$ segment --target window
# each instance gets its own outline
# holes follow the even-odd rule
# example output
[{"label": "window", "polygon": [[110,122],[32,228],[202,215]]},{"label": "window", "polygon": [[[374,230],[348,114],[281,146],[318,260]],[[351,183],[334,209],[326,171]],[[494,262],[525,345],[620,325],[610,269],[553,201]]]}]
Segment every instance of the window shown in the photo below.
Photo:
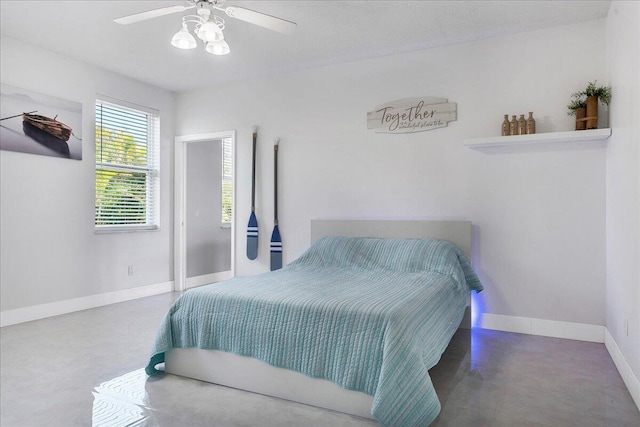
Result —
[{"label": "window", "polygon": [[232,138],[222,138],[222,158],[221,203],[221,210],[222,226],[230,226],[232,221],[233,181],[233,155]]},{"label": "window", "polygon": [[124,105],[120,101],[116,103],[98,99],[96,104],[96,177],[95,214],[95,226],[97,231],[157,230],[159,221],[158,209],[159,189],[159,117],[157,111]]}]

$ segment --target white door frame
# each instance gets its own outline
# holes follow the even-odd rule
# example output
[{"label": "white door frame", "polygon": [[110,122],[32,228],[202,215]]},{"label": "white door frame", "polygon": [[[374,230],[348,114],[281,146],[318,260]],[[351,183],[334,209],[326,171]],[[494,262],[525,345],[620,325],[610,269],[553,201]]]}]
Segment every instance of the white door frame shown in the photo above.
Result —
[{"label": "white door frame", "polygon": [[232,201],[231,248],[231,274],[235,276],[235,238],[236,172],[236,130],[227,131],[181,136],[175,137],[174,170],[174,291],[183,291],[187,289],[186,278],[186,226],[187,222],[186,213],[186,175],[187,171],[186,158],[186,149],[188,143],[208,141],[217,141],[227,137],[232,139],[233,190]]}]

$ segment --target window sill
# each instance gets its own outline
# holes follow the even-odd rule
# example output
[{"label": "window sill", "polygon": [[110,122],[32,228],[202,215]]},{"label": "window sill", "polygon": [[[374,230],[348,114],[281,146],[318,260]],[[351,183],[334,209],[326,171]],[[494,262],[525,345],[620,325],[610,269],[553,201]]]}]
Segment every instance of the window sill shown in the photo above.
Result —
[{"label": "window sill", "polygon": [[137,226],[132,226],[130,227],[105,227],[95,228],[94,231],[95,234],[108,234],[121,233],[142,232],[150,232],[159,231],[159,226],[147,226],[143,227]]}]

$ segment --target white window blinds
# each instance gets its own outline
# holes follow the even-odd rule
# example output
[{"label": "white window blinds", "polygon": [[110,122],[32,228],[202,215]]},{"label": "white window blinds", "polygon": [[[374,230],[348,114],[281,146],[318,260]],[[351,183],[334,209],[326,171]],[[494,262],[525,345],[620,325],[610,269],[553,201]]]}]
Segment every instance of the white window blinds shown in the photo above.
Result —
[{"label": "white window blinds", "polygon": [[229,225],[232,221],[232,207],[233,193],[233,155],[232,138],[222,138],[222,184],[221,212],[222,224]]},{"label": "white window blinds", "polygon": [[152,230],[158,228],[159,218],[159,117],[157,112],[144,111],[102,100],[96,100],[96,178],[95,221],[96,231]]}]

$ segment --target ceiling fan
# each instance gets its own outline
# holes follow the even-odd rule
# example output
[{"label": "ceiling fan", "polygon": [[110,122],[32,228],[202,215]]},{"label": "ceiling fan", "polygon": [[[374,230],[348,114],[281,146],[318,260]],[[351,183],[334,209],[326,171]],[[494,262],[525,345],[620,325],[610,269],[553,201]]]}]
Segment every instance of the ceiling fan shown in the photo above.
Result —
[{"label": "ceiling fan", "polygon": [[224,39],[223,30],[226,22],[220,17],[213,14],[217,11],[223,12],[229,17],[254,24],[284,34],[291,34],[295,29],[297,24],[293,22],[241,7],[224,5],[225,0],[188,0],[186,5],[175,5],[130,15],[114,19],[116,23],[124,25],[131,24],[175,13],[182,12],[196,8],[196,15],[187,15],[182,17],[182,28],[172,37],[171,44],[176,47],[183,49],[192,49],[197,47],[197,42],[195,38],[189,31],[189,24],[193,25],[193,32],[205,45],[205,51],[217,55],[224,55],[230,52],[229,46]]}]

